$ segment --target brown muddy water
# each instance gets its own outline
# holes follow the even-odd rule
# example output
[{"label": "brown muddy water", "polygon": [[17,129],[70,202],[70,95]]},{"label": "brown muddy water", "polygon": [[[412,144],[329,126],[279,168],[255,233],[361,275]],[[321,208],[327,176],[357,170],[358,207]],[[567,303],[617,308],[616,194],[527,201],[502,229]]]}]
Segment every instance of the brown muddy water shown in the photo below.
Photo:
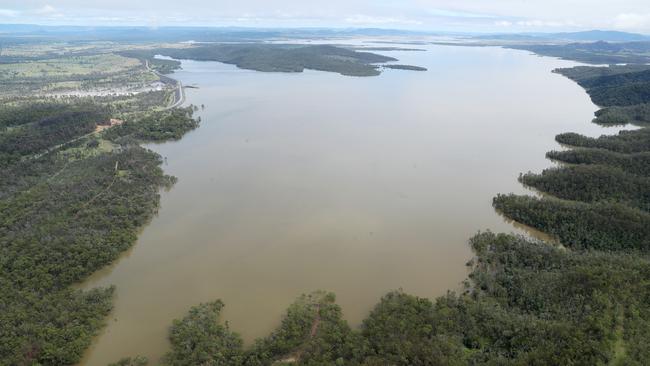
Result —
[{"label": "brown muddy water", "polygon": [[218,63],[183,61],[183,70],[173,76],[200,89],[187,89],[187,102],[201,107],[202,126],[177,142],[148,146],[167,158],[164,170],[180,179],[172,190],[163,193],[159,215],[144,229],[135,247],[109,268],[98,272],[83,284],[83,288],[116,285],[115,308],[105,328],[88,351],[82,365],[104,365],[125,356],[146,355],[154,364],[168,348],[167,330],[173,319],[182,317],[192,305],[221,298],[227,304],[222,317],[249,342],[278,326],[284,310],[299,294],[321,289],[335,292],[347,320],[356,327],[385,292],[399,288],[416,295],[432,298],[457,289],[467,274],[465,264],[472,256],[466,240],[480,230],[523,232],[493,211],[490,200],[496,193],[527,193],[517,182],[519,172],[538,171],[552,164],[543,157],[546,151],[559,148],[553,139],[558,132],[573,131],[593,136],[613,132],[589,123],[596,108],[578,85],[550,70],[575,63],[534,56],[522,51],[487,48],[431,46],[424,52],[383,51],[405,63],[428,67],[428,73],[388,70],[379,77],[357,78],[311,71],[300,74],[257,73]]}]

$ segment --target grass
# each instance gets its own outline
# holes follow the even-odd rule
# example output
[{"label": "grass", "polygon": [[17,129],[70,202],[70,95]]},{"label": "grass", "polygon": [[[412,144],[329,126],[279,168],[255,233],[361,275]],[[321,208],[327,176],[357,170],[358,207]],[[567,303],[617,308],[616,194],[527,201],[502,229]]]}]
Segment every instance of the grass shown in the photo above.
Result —
[{"label": "grass", "polygon": [[0,96],[4,99],[20,97],[31,95],[66,95],[89,96],[106,95],[115,93],[122,94],[136,93],[151,90],[154,82],[159,81],[159,77],[147,70],[140,60],[111,53],[108,45],[103,45],[107,48],[104,53],[99,54],[69,55],[70,49],[62,48],[60,52],[66,56],[49,55],[45,58],[39,59],[24,60],[8,63],[0,63]]},{"label": "grass", "polygon": [[617,325],[614,334],[616,338],[613,347],[613,352],[614,354],[609,364],[614,366],[623,365],[626,357],[626,350],[624,336],[624,330],[623,326],[624,318],[624,314],[620,313],[617,319]]},{"label": "grass", "polygon": [[124,57],[112,54],[101,54],[103,55],[81,56],[77,56],[37,61],[30,61],[18,63],[6,64],[0,64],[0,81],[3,82],[19,79],[64,78],[68,78],[74,76],[84,76],[102,74],[113,74],[123,72],[140,66],[142,64],[138,60]]}]

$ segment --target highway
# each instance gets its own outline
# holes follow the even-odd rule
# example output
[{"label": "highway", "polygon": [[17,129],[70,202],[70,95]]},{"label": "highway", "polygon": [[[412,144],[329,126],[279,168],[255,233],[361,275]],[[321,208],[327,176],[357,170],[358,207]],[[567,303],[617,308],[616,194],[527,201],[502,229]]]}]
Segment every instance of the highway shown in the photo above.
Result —
[{"label": "highway", "polygon": [[176,89],[174,93],[174,99],[172,103],[163,110],[167,110],[179,107],[185,102],[185,92],[182,83],[178,80],[173,79],[169,77],[158,72],[150,67],[148,60],[145,60],[145,65],[148,71],[153,73],[160,78],[161,82],[168,84],[173,83],[176,85]]}]

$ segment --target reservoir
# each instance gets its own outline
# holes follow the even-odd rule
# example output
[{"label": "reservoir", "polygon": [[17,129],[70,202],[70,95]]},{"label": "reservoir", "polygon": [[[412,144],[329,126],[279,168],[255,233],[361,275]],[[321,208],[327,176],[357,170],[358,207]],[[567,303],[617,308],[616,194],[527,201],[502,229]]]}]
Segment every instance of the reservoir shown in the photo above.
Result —
[{"label": "reservoir", "polygon": [[480,230],[527,233],[502,219],[490,206],[496,193],[531,193],[516,181],[520,172],[539,171],[552,165],[544,156],[546,151],[560,148],[554,141],[555,134],[571,131],[593,136],[618,132],[589,123],[596,108],[582,87],[550,70],[577,63],[535,56],[523,51],[484,47],[417,46],[425,51],[381,51],[403,63],[427,67],[427,72],[388,70],[378,77],[359,78],[314,71],[293,74],[253,72],[214,62],[185,61],[173,77],[199,89],[187,89],[187,104],[199,105],[200,127],[179,141],[147,146],[166,158],[163,169],[180,180],[170,191],[162,192],[160,212],[143,231],[136,245],[113,265],[92,275],[82,288],[116,285],[115,307],[105,327],[88,350],[82,365],[103,365],[126,356],[146,355],[153,364],[168,350],[167,328],[196,304],[222,298],[226,305],[222,318],[249,343],[277,327],[287,306],[301,294],[321,289],[334,292],[349,324],[357,327],[383,294],[395,288],[430,299],[461,288],[468,272],[465,264],[473,257],[466,240]]}]

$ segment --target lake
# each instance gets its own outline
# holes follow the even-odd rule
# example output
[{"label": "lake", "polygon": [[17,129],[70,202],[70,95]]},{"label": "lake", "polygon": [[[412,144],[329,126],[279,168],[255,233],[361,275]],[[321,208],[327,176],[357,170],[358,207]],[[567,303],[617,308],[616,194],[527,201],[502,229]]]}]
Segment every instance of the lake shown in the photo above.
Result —
[{"label": "lake", "polygon": [[172,76],[199,89],[187,89],[187,102],[200,107],[201,127],[176,142],[148,146],[165,157],[164,171],[180,179],[173,189],[162,193],[160,213],[143,231],[136,245],[112,266],[94,274],[82,288],[116,285],[115,308],[104,331],[95,340],[81,364],[103,366],[124,356],[145,355],[154,363],[168,349],[167,330],[173,319],[182,317],[192,305],[221,298],[227,304],[222,318],[249,343],[277,326],[285,309],[299,294],[321,289],[335,292],[347,320],[356,327],[386,291],[401,288],[408,293],[431,298],[461,289],[472,254],[466,241],[479,230],[526,233],[494,212],[490,202],[497,193],[530,193],[516,181],[520,172],[539,171],[553,164],[543,157],[547,150],[558,149],[553,136],[568,130],[594,136],[617,131],[589,123],[596,109],[582,87],[550,70],[576,63],[534,56],[522,51],[487,47],[419,46],[426,52],[378,52],[395,57],[403,63],[427,67],[429,72],[388,70],[378,77],[358,78],[316,71],[293,74],[253,72],[214,62],[182,61],[183,69]]}]

